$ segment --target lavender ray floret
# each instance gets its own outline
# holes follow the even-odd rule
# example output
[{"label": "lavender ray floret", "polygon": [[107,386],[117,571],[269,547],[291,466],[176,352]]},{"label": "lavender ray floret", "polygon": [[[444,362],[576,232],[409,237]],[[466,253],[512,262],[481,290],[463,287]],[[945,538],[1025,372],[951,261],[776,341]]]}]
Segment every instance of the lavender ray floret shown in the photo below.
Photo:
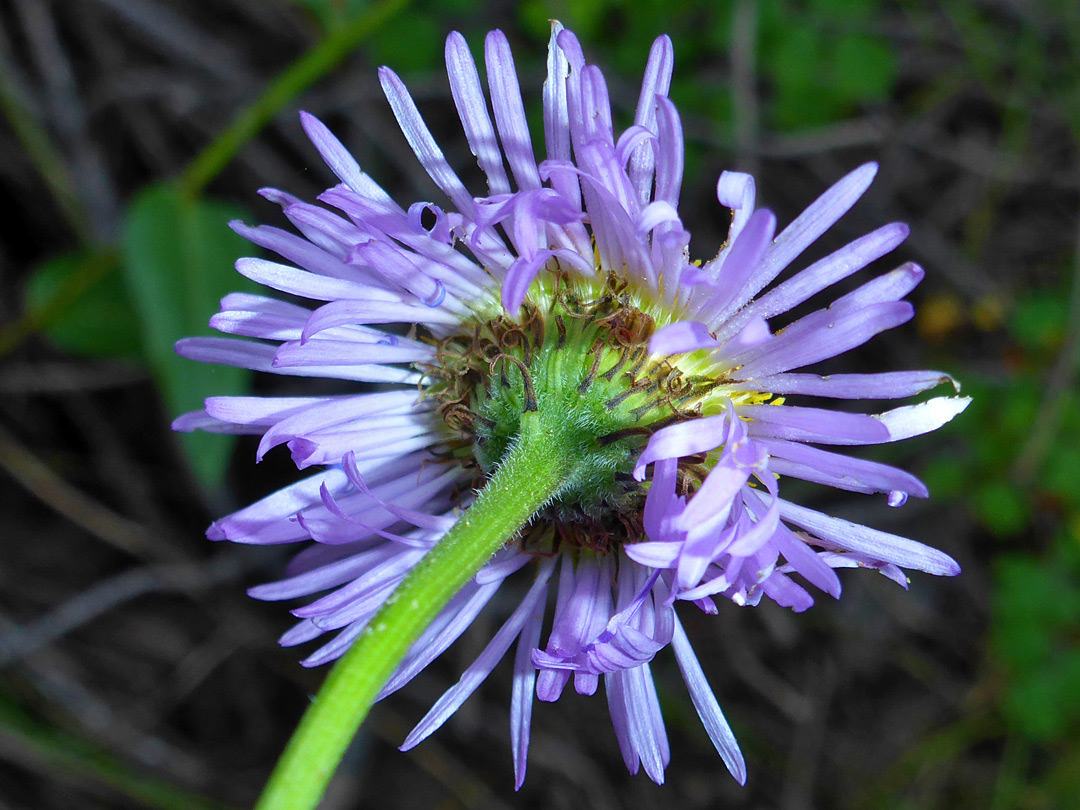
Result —
[{"label": "lavender ray floret", "polygon": [[541,184],[525,117],[525,113],[513,59],[507,39],[501,31],[490,31],[485,40],[485,61],[493,108],[503,152],[510,166],[519,189],[524,190],[539,188]]},{"label": "lavender ray floret", "polygon": [[841,489],[869,494],[880,492],[900,491],[921,498],[929,497],[929,493],[925,485],[914,476],[900,469],[876,462],[854,458],[797,443],[776,439],[759,439],[759,443],[770,453],[769,470],[782,476],[787,475]]},{"label": "lavender ray floret", "polygon": [[308,137],[328,166],[339,179],[358,194],[392,205],[396,205],[391,197],[379,185],[360,169],[359,165],[348,151],[323,123],[308,113],[301,111],[300,116],[301,123]]},{"label": "lavender ray floret", "polygon": [[745,784],[747,776],[744,758],[732,732],[706,679],[691,645],[680,622],[676,619],[672,643],[678,665],[690,694],[692,702],[713,744],[731,775],[741,784]]},{"label": "lavender ray floret", "polygon": [[538,566],[535,582],[518,605],[477,658],[463,673],[458,683],[439,698],[425,716],[409,734],[399,749],[404,751],[414,747],[443,725],[446,721],[484,681],[520,634],[537,607],[546,597],[548,584],[554,565],[554,560],[549,560]]},{"label": "lavender ray floret", "polygon": [[[657,38],[651,47],[643,78],[634,120],[634,124],[648,131],[656,130],[656,106],[660,98],[666,97],[669,92],[674,62],[673,46],[670,38],[665,35]],[[650,201],[655,164],[655,150],[648,144],[643,144],[632,151],[629,158],[628,175],[637,193],[642,207]]]},{"label": "lavender ray floret", "polygon": [[503,159],[494,128],[491,121],[475,62],[462,35],[455,31],[448,36],[445,48],[445,57],[452,95],[471,150],[488,180],[490,194],[510,193],[511,188],[503,163]]},{"label": "lavender ray floret", "polygon": [[888,563],[937,575],[954,576],[960,573],[960,567],[953,559],[943,552],[912,540],[828,516],[816,511],[781,500],[780,505],[781,516],[785,521],[795,524],[839,548],[855,552]]},{"label": "lavender ray floret", "polygon": [[466,214],[473,214],[472,197],[448,163],[423,120],[414,102],[399,77],[390,68],[382,67],[379,71],[379,80],[401,130],[420,163],[438,187],[451,199],[458,210]]},{"label": "lavender ray floret", "polygon": [[806,373],[783,373],[757,379],[756,383],[764,390],[776,394],[799,394],[842,399],[889,399],[910,397],[946,383],[951,383],[957,392],[960,388],[951,375],[938,371],[905,371],[862,374],[836,374],[824,376]]},{"label": "lavender ray floret", "polygon": [[519,636],[514,662],[510,714],[511,746],[515,778],[515,790],[520,790],[525,780],[533,704],[537,672],[531,661],[531,654],[540,642],[544,613],[544,599],[537,602]]}]

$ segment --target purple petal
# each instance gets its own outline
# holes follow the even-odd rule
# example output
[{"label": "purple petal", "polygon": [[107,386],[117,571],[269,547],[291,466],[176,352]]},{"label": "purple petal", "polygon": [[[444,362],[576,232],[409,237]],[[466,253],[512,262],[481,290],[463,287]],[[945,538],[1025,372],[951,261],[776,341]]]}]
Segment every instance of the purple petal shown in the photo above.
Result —
[{"label": "purple petal", "polygon": [[520,790],[525,778],[530,737],[534,692],[536,680],[536,671],[531,662],[531,651],[538,646],[542,629],[544,613],[544,601],[539,600],[520,635],[515,656],[510,715],[511,721],[511,742],[515,776],[515,790]]},{"label": "purple petal", "polygon": [[507,38],[500,30],[490,31],[485,40],[485,57],[490,91],[500,138],[505,155],[520,189],[540,188],[541,182],[538,174],[514,63]]},{"label": "purple petal", "polygon": [[[443,531],[448,531],[457,521],[457,517],[444,517],[421,513],[403,507],[402,502],[395,503],[378,496],[369,487],[362,477],[360,468],[356,463],[357,454],[351,451],[341,456],[341,465],[350,483],[385,510],[401,520],[422,528]],[[447,476],[456,476],[458,471],[451,469],[436,481],[441,480]],[[413,495],[421,492],[422,488],[416,487],[413,491]]]},{"label": "purple petal", "polygon": [[657,97],[657,123],[658,127],[655,200],[667,202],[677,207],[683,177],[684,157],[684,143],[681,122],[675,106],[665,97]]},{"label": "purple petal", "polygon": [[[655,128],[657,97],[666,97],[669,91],[673,67],[673,48],[670,38],[665,35],[657,38],[652,45],[645,70],[634,120],[635,125],[651,131]],[[655,159],[652,147],[648,143],[640,145],[631,153],[628,168],[628,175],[638,194],[639,200],[643,206],[649,201],[652,185]]]},{"label": "purple petal", "polygon": [[293,315],[283,316],[279,314],[254,311],[238,311],[230,310],[217,313],[209,319],[209,327],[225,334],[269,340],[285,341],[300,339],[302,330],[306,318],[298,318]]},{"label": "purple petal", "polygon": [[[787,311],[804,302],[818,292],[861,269],[892,250],[905,240],[910,230],[904,223],[893,223],[884,226],[850,243],[792,277],[746,308],[747,315],[753,314],[767,319]],[[732,320],[743,320],[747,316],[740,312],[740,317]]]},{"label": "purple petal", "polygon": [[268,544],[291,542],[305,538],[305,533],[299,525],[288,520],[302,509],[320,501],[319,490],[324,483],[331,489],[341,488],[348,483],[343,471],[331,469],[323,471],[288,486],[212,524],[206,535],[212,540],[228,540],[241,543]]},{"label": "purple petal", "polygon": [[712,450],[725,442],[726,428],[730,421],[729,414],[724,414],[690,420],[663,428],[652,435],[647,445],[635,465],[634,476],[636,480],[643,481],[646,467],[651,463],[665,459],[678,458]]},{"label": "purple petal", "polygon": [[[768,470],[757,474],[757,477],[769,494],[771,501],[769,508],[762,512],[754,512],[757,522],[751,522],[746,514],[742,515],[737,525],[738,531],[730,544],[723,549],[724,553],[739,557],[746,557],[756,554],[774,535],[779,524],[779,510],[777,502],[778,487],[770,458]],[[742,494],[745,505],[750,487],[744,487]]]},{"label": "purple petal", "polygon": [[554,565],[554,558],[542,562],[537,571],[536,579],[524,598],[473,663],[464,671],[458,683],[440,697],[425,716],[408,735],[400,747],[403,752],[417,745],[444,724],[449,718],[482,683],[505,654],[547,594],[547,587]]},{"label": "purple petal", "polygon": [[370,429],[348,430],[315,434],[290,440],[287,444],[294,463],[299,470],[316,465],[329,465],[339,463],[344,456],[351,453],[356,459],[388,458],[429,447],[441,441],[431,424],[408,424],[391,428],[374,426]]},{"label": "purple petal", "polygon": [[640,765],[640,758],[634,748],[631,738],[626,698],[626,682],[627,676],[625,671],[618,671],[605,676],[605,688],[611,720],[618,744],[626,767],[631,775],[636,775]]},{"label": "purple petal", "polygon": [[508,546],[502,549],[478,571],[473,580],[477,585],[498,580],[503,580],[530,563],[535,562],[534,558],[528,555],[519,553],[517,549]]},{"label": "purple petal", "polygon": [[[365,394],[353,397],[328,398],[307,403],[302,407],[293,406],[277,415],[272,421],[271,426],[260,442],[257,452],[257,459],[261,459],[270,449],[293,438],[340,425],[366,416],[407,413],[414,410],[418,404],[416,391],[394,391],[374,394]],[[230,398],[215,398],[213,406],[208,399],[208,409],[213,407],[215,412],[233,413],[243,408],[227,402]],[[230,410],[223,410],[216,400],[226,400],[225,406]],[[244,399],[260,400],[253,397]],[[416,410],[428,410],[424,407]]]},{"label": "purple petal", "polygon": [[810,509],[781,500],[780,508],[782,519],[798,526],[840,548],[862,554],[877,560],[937,575],[954,576],[960,573],[960,567],[952,558],[943,552],[912,540],[869,528],[841,519],[828,516]]},{"label": "purple petal", "polygon": [[848,211],[867,189],[875,176],[878,168],[876,163],[869,163],[861,166],[841,179],[817,199],[778,235],[762,261],[748,280],[742,291],[725,310],[717,315],[717,321],[724,320],[729,313],[736,311],[767,285],[789,264]]},{"label": "purple petal", "polygon": [[675,501],[675,489],[677,481],[678,459],[665,459],[655,464],[651,483],[644,507],[642,521],[647,536],[654,540],[661,540],[666,528],[666,523],[680,508]]},{"label": "purple petal", "polygon": [[389,67],[380,67],[379,72],[380,82],[394,114],[402,131],[418,160],[438,187],[451,199],[460,212],[470,214],[473,210],[473,199],[447,161],[423,120],[413,100],[399,77]]},{"label": "purple petal", "polygon": [[356,324],[413,323],[436,324],[447,326],[457,326],[460,322],[460,318],[446,311],[421,305],[401,304],[390,304],[376,301],[358,300],[335,300],[325,304],[313,312],[305,325],[300,340],[305,341],[326,330],[345,325]]},{"label": "purple petal", "polygon": [[649,342],[649,351],[654,355],[668,355],[718,347],[720,343],[714,339],[705,325],[695,321],[681,321],[662,328],[653,334]]},{"label": "purple petal", "polygon": [[761,346],[769,341],[773,336],[766,321],[759,317],[751,317],[739,332],[725,344],[725,351],[735,354],[754,347]]},{"label": "purple petal", "polygon": [[837,299],[833,306],[843,306],[862,307],[885,302],[896,301],[908,294],[921,282],[926,272],[916,264],[909,262],[862,285],[852,292]]},{"label": "purple petal", "polygon": [[775,438],[796,441],[841,445],[857,445],[883,443],[889,441],[889,432],[883,423],[873,416],[806,407],[782,405],[745,405],[736,407],[741,417],[749,419],[748,428],[750,435],[763,438]]},{"label": "purple petal", "polygon": [[197,430],[202,432],[237,435],[257,435],[262,432],[263,428],[257,425],[241,425],[221,422],[208,414],[205,410],[200,410],[186,413],[174,419],[170,426],[173,431],[189,433]]},{"label": "purple petal", "polygon": [[252,258],[240,258],[235,264],[236,270],[242,275],[260,284],[291,294],[315,300],[332,301],[347,299],[376,300],[382,302],[396,302],[402,300],[400,295],[386,290],[347,280],[313,273],[265,260]]},{"label": "purple petal", "polygon": [[505,309],[512,316],[516,316],[532,282],[551,256],[550,251],[540,251],[531,258],[521,258],[514,262],[507,271],[502,288],[502,302]]},{"label": "purple petal", "polygon": [[245,397],[217,396],[208,398],[205,402],[207,413],[219,420],[236,424],[270,426],[285,418],[308,411],[312,408],[330,406],[345,402],[352,397]]},{"label": "purple petal", "polygon": [[446,301],[446,288],[439,280],[427,276],[412,258],[409,252],[380,241],[372,239],[354,246],[349,255],[349,263],[367,267],[393,284],[405,289],[428,307],[437,308]]},{"label": "purple petal", "polygon": [[680,222],[676,208],[669,202],[660,200],[650,203],[643,208],[637,220],[637,229],[639,234],[643,236],[665,224],[672,224],[677,226]]},{"label": "purple petal", "polygon": [[484,586],[466,585],[436,619],[430,624],[413,645],[394,675],[379,693],[377,700],[381,700],[406,685],[417,674],[446,650],[473,622],[479,613],[493,597],[502,583],[496,582]]},{"label": "purple petal", "polygon": [[491,121],[475,63],[463,36],[455,30],[446,39],[445,56],[452,94],[471,150],[488,179],[490,192],[496,194],[509,192],[511,187],[503,166],[502,156]]},{"label": "purple petal", "polygon": [[907,302],[900,301],[877,304],[854,310],[847,307],[830,308],[810,314],[775,335],[772,339],[730,359],[740,367],[732,371],[732,379],[748,381],[805,366],[839,355],[868,341],[877,334],[905,323],[914,315],[914,308]]},{"label": "purple petal", "polygon": [[[720,204],[732,210],[733,214],[727,240],[728,245],[733,244],[754,212],[756,196],[756,183],[751,175],[739,172],[723,171],[718,179],[716,193],[717,199]],[[718,259],[724,255],[722,251]]]},{"label": "purple petal", "polygon": [[[394,544],[384,544],[368,552],[358,555],[356,559],[364,558],[367,564],[342,587],[323,597],[292,611],[293,615],[302,618],[321,619],[317,624],[325,629],[331,629],[351,623],[359,613],[368,613],[372,607],[377,608],[380,595],[388,589],[395,587],[426,553],[427,549],[403,548]],[[262,590],[252,589],[256,593],[260,593],[264,599],[279,599],[290,598],[284,594],[298,590],[299,585],[310,585],[314,574],[310,573],[285,583],[272,583],[270,587],[264,586]],[[351,607],[355,614],[335,622],[334,618],[341,615]],[[357,604],[369,602],[367,609],[356,610]],[[336,569],[336,574],[342,571],[343,567]]]},{"label": "purple petal", "polygon": [[[258,245],[274,252],[288,261],[298,265],[319,276],[336,279],[355,282],[357,273],[346,265],[342,258],[327,251],[296,235],[280,229],[263,225],[251,227],[238,220],[229,222],[229,227],[239,235]],[[247,261],[262,261],[251,259]]]},{"label": "purple petal", "polygon": [[846,552],[841,553],[824,551],[817,554],[818,558],[825,564],[832,568],[869,568],[874,569],[906,590],[909,590],[910,580],[896,565],[879,561],[865,555]]},{"label": "purple petal", "polygon": [[[578,560],[573,591],[567,601],[557,607],[547,645],[543,652],[556,658],[566,659],[575,657],[588,642],[601,632],[611,617],[611,561],[607,558],[595,559],[583,558]],[[594,690],[597,682],[596,677],[579,670],[575,675],[575,687],[579,693],[587,694]],[[547,672],[542,663],[543,657],[538,649],[533,656],[533,663],[543,670],[540,677],[544,681]],[[542,691],[538,689],[538,696],[542,700],[553,700],[550,686]]]},{"label": "purple petal", "polygon": [[805,373],[783,373],[757,379],[760,390],[778,394],[798,394],[845,399],[883,399],[906,398],[930,389],[947,382],[952,384],[955,390],[959,391],[959,386],[949,374],[936,371],[908,371],[865,374],[839,374],[823,376]]},{"label": "purple petal", "polygon": [[[340,657],[350,648],[366,627],[370,617],[369,616],[357,621],[341,630],[330,642],[324,645],[310,655],[299,662],[303,666],[309,668],[323,665]],[[297,643],[298,639],[292,638],[290,643]],[[313,622],[316,629],[322,630]]]},{"label": "purple petal", "polygon": [[726,309],[728,304],[743,287],[746,281],[758,266],[775,233],[776,220],[774,214],[766,209],[759,209],[753,213],[730,248],[719,262],[703,268],[704,272],[712,274],[716,280],[716,293],[704,306],[698,316],[705,320],[710,320],[716,312]]},{"label": "purple petal", "polygon": [[825,592],[838,599],[841,593],[841,583],[832,568],[821,560],[820,556],[786,526],[782,522],[771,540],[790,566],[809,582]]},{"label": "purple petal", "polygon": [[798,613],[804,612],[813,605],[813,598],[807,591],[782,573],[775,571],[763,581],[762,588],[765,593],[780,606],[789,608]]},{"label": "purple petal", "polygon": [[303,129],[326,163],[337,177],[358,194],[395,205],[391,197],[361,169],[353,157],[320,120],[301,110],[300,117]]},{"label": "purple petal", "polygon": [[202,362],[233,366],[264,372],[293,376],[307,376],[378,382],[401,382],[418,381],[418,373],[405,369],[373,365],[352,366],[348,367],[315,365],[292,368],[275,368],[272,363],[277,347],[267,344],[224,338],[185,338],[175,344],[175,352],[182,357]]},{"label": "purple petal", "polygon": [[882,492],[901,492],[921,498],[927,498],[929,493],[924,484],[914,476],[895,467],[782,440],[760,438],[759,442],[767,449],[770,455],[769,468],[772,472],[855,492],[869,493]]},{"label": "purple petal", "polygon": [[566,92],[566,81],[570,71],[568,60],[558,41],[562,26],[558,21],[552,19],[547,61],[547,74],[543,89],[544,124],[547,159],[551,160],[568,161],[571,157],[571,151]]},{"label": "purple petal", "polygon": [[644,769],[651,780],[661,786],[664,781],[664,770],[669,760],[668,744],[653,680],[648,663],[636,668],[625,671],[627,687],[625,697],[631,741]]},{"label": "purple petal", "polygon": [[321,339],[315,339],[307,342],[295,341],[286,342],[277,349],[272,364],[275,369],[314,365],[345,366],[390,363],[407,363],[433,359],[435,352],[434,348],[425,346],[395,345],[379,343],[367,343]]},{"label": "purple petal", "polygon": [[[688,539],[697,539],[719,528],[728,517],[734,499],[754,471],[754,466],[737,464],[728,452],[729,447],[725,447],[725,454],[710,471],[702,484],[690,500],[686,508],[674,523],[675,527],[686,531]],[[758,464],[763,463],[765,455],[762,451]]]},{"label": "purple petal", "polygon": [[678,558],[684,544],[682,541],[651,541],[631,544],[625,547],[625,551],[630,558],[639,564],[653,568],[662,569],[671,567]]}]

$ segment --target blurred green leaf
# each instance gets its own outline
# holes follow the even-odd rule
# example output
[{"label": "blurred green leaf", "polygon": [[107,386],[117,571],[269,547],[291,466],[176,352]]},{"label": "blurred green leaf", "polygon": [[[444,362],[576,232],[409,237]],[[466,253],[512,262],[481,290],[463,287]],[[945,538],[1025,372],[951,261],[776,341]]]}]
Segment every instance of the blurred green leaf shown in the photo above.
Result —
[{"label": "blurred green leaf", "polygon": [[518,6],[522,21],[532,30],[548,30],[548,20],[553,18],[557,19],[570,29],[583,41],[599,40],[603,21],[612,4],[609,0],[526,0]]},{"label": "blurred green leaf", "polygon": [[1080,744],[1074,739],[1071,744],[1050,766],[1051,770],[1042,782],[1044,786],[1057,801],[1057,806],[1064,807],[1080,795]]},{"label": "blurred green leaf", "polygon": [[[226,293],[248,286],[233,270],[235,260],[251,250],[247,242],[227,228],[227,222],[244,214],[239,208],[217,202],[185,199],[175,187],[160,184],[141,191],[132,202],[125,221],[122,236],[123,269],[141,326],[148,359],[161,387],[168,410],[174,415],[201,408],[206,396],[242,394],[248,387],[250,372],[229,367],[203,364],[180,358],[174,353],[174,343],[182,337],[208,333],[207,322]],[[233,443],[225,437],[198,433],[179,436],[196,478],[208,489],[220,485]]]},{"label": "blurred green leaf", "polygon": [[833,62],[832,69],[833,80],[831,89],[841,101],[854,103],[877,101],[887,98],[892,88],[897,70],[895,53],[882,40],[862,34],[855,34],[841,38],[832,55]]},{"label": "blurred green leaf", "polygon": [[136,314],[127,292],[114,255],[79,253],[62,255],[43,264],[32,271],[25,289],[25,308],[35,323],[39,323],[50,339],[65,350],[78,354],[137,362],[143,360],[142,340]]},{"label": "blurred green leaf", "polygon": [[557,15],[557,11],[553,8],[554,4],[547,3],[542,0],[524,0],[517,5],[518,15],[524,29],[539,37],[545,37],[550,30],[550,20],[553,15]]},{"label": "blurred green leaf", "polygon": [[980,487],[975,498],[975,507],[978,518],[990,531],[999,536],[1006,536],[1020,532],[1026,525],[1028,518],[1027,505],[1023,494],[1015,488],[1004,482],[995,480],[987,483]]},{"label": "blurred green leaf", "polygon": [[1041,382],[1028,378],[1017,377],[1011,380],[1009,384],[997,392],[996,411],[993,415],[996,429],[1004,433],[1006,440],[1019,441],[1026,437],[1038,412],[1043,393]]},{"label": "blurred green leaf", "polygon": [[1040,291],[1024,295],[1017,303],[1009,320],[1010,331],[1020,345],[1029,350],[1035,350],[1051,348],[1061,339],[1064,333],[1067,314],[1067,298],[1058,291]]},{"label": "blurred green leaf", "polygon": [[803,24],[784,26],[764,41],[774,43],[771,48],[767,48],[762,58],[763,68],[773,80],[772,112],[778,126],[785,128],[795,128],[821,124],[833,118],[836,113],[833,97],[824,86],[822,49],[824,44],[821,33],[803,21]]},{"label": "blurred green leaf", "polygon": [[1080,691],[1080,650],[1057,650],[1054,655],[1043,661],[1043,666],[1025,673],[1012,684],[1006,696],[1005,712],[1012,725],[1031,741],[1048,742],[1064,737],[1080,716],[1075,707],[1075,697]]},{"label": "blurred green leaf", "polygon": [[1008,677],[1002,709],[1010,727],[1031,741],[1048,742],[1069,737],[1080,723],[1080,706],[1074,698],[1080,690],[1080,649],[1076,648],[1075,639],[1080,629],[1080,569],[1074,551],[1075,541],[1061,534],[1050,553],[1042,559],[1020,554],[1002,559],[997,566],[991,646]]},{"label": "blurred green leaf", "polygon": [[970,479],[968,467],[963,460],[955,456],[939,455],[928,461],[922,472],[921,478],[927,486],[933,498],[951,499],[959,497],[966,493]]},{"label": "blurred green leaf", "polygon": [[325,30],[330,30],[344,19],[357,14],[368,4],[368,0],[292,0],[297,4],[306,8],[317,18]]},{"label": "blurred green leaf", "polygon": [[816,0],[813,4],[814,10],[824,17],[835,22],[852,23],[858,23],[870,21],[880,9],[880,0]]},{"label": "blurred green leaf", "polygon": [[443,41],[447,31],[441,21],[428,14],[397,15],[385,23],[377,35],[371,39],[366,48],[370,57],[376,64],[390,65],[396,73],[405,75],[436,70],[442,65]]},{"label": "blurred green leaf", "polygon": [[759,7],[760,70],[771,81],[772,93],[767,109],[773,123],[781,129],[802,129],[824,125],[855,113],[858,105],[882,100],[888,97],[895,83],[898,71],[896,55],[885,38],[866,33],[867,21],[873,19],[879,0],[831,0],[804,5],[785,0],[764,0]]},{"label": "blurred green leaf", "polygon": [[1044,475],[1041,482],[1044,487],[1065,500],[1075,508],[1080,508],[1080,448],[1075,436],[1069,441],[1061,442],[1053,453],[1048,454],[1044,467]]}]

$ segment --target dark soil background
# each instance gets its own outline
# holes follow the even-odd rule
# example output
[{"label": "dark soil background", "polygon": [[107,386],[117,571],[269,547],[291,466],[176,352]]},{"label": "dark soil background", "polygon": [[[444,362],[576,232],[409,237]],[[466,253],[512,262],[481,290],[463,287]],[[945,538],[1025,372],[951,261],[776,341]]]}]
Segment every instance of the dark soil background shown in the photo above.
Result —
[{"label": "dark soil background", "polygon": [[[944,548],[965,567],[952,581],[914,574],[908,593],[872,572],[842,571],[843,599],[824,597],[806,614],[722,605],[719,617],[680,614],[747,758],[750,782],[742,789],[729,778],[698,723],[670,653],[654,664],[674,752],[664,787],[624,772],[602,695],[536,705],[528,782],[514,794],[508,744],[509,669],[503,665],[438,734],[407,755],[395,746],[482,647],[502,616],[497,604],[437,664],[371,714],[322,807],[553,808],[980,808],[1080,807],[1080,429],[1076,373],[1080,334],[1080,165],[1080,9],[1073,0],[894,2],[867,0],[597,0],[542,3],[310,0],[5,0],[0,6],[0,186],[5,207],[0,229],[0,810],[250,807],[325,670],[305,671],[274,639],[291,624],[285,606],[249,601],[244,588],[275,577],[286,558],[284,549],[214,546],[202,536],[208,521],[292,479],[285,454],[253,465],[254,443],[217,438],[181,446],[168,424],[182,409],[223,390],[302,391],[308,383],[235,379],[213,370],[185,371],[167,355],[172,339],[205,329],[217,296],[238,284],[225,222],[230,216],[285,225],[279,211],[254,193],[270,184],[310,200],[333,180],[303,136],[295,111],[320,115],[398,201],[439,199],[398,133],[374,72],[388,63],[405,77],[454,166],[475,169],[455,117],[441,59],[444,34],[461,29],[479,55],[484,31],[500,26],[513,41],[528,110],[538,124],[548,17],[558,17],[582,36],[589,59],[605,68],[620,122],[629,122],[651,38],[669,32],[676,46],[675,98],[688,136],[688,165],[681,210],[700,258],[722,243],[727,214],[715,203],[714,180],[725,167],[756,172],[760,198],[785,224],[831,183],[867,159],[882,166],[869,195],[813,250],[815,257],[891,219],[911,223],[911,239],[876,269],[914,260],[927,268],[915,320],[829,366],[850,371],[940,368],[956,375],[976,403],[947,430],[873,454],[924,476],[933,498],[901,508],[806,486],[803,502]],[[153,291],[171,279],[180,297]]]}]

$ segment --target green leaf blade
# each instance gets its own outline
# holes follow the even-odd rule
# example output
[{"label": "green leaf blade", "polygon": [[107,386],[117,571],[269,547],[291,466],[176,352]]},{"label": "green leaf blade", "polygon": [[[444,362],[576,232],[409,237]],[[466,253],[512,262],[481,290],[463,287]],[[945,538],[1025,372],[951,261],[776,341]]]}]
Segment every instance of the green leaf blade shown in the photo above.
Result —
[{"label": "green leaf blade", "polygon": [[[244,214],[240,209],[218,202],[187,198],[175,187],[158,184],[143,191],[132,201],[122,232],[122,267],[143,334],[148,361],[160,386],[167,409],[174,415],[201,408],[207,395],[239,395],[248,390],[251,374],[248,370],[201,364],[177,356],[174,347],[177,340],[188,336],[209,333],[207,322],[226,293],[252,286],[232,270],[235,260],[250,251],[250,245],[228,228],[227,222]],[[221,485],[234,442],[225,436],[195,433],[179,436],[193,474],[210,491]]]},{"label": "green leaf blade", "polygon": [[144,362],[142,340],[135,312],[121,274],[117,270],[117,257],[110,253],[73,252],[59,256],[40,265],[32,271],[25,288],[25,309],[32,321],[59,347],[74,354],[140,363]]}]

